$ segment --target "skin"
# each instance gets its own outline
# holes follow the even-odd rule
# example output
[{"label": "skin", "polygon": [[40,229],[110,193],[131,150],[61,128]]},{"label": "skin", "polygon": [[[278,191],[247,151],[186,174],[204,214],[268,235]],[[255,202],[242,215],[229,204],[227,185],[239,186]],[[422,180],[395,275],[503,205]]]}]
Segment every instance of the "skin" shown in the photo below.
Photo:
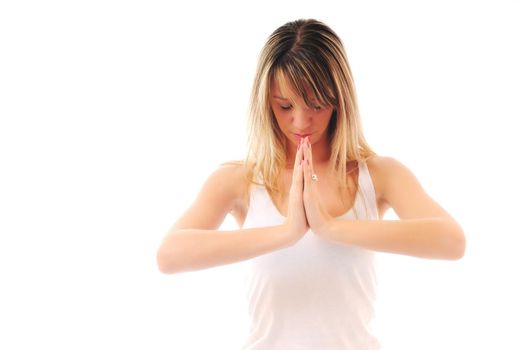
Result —
[{"label": "skin", "polygon": [[[397,160],[389,157],[374,156],[366,162],[375,191],[379,219],[392,207],[400,220],[335,220],[352,207],[354,200],[350,194],[345,202],[341,202],[336,180],[329,176],[328,163],[330,152],[327,131],[332,108],[309,108],[287,83],[279,87],[273,84],[271,105],[280,128],[287,138],[287,165],[280,175],[284,189],[282,198],[273,200],[276,208],[285,219],[283,225],[227,231],[217,231],[228,213],[232,214],[242,228],[249,205],[248,189],[245,182],[244,166],[230,164],[221,166],[210,175],[194,202],[169,230],[158,251],[157,258],[160,271],[167,273],[190,271],[244,260],[293,245],[310,229],[322,238],[342,244],[378,251],[435,259],[460,259],[465,253],[465,237],[462,229],[452,216],[427,194],[411,171]],[[294,133],[313,133],[309,138],[297,137]],[[315,172],[320,180],[316,182],[310,178]]]},{"label": "skin", "polygon": [[[304,234],[304,227],[298,224],[305,222],[314,233],[326,239],[341,243],[360,246],[373,250],[431,258],[459,259],[464,255],[465,239],[462,229],[446,210],[429,197],[409,169],[394,159],[385,157],[375,157],[367,163],[377,194],[381,194],[377,202],[381,218],[387,208],[393,208],[401,220],[394,221],[350,220],[336,220],[337,215],[330,212],[328,203],[336,203],[336,196],[331,196],[331,191],[322,190],[331,186],[332,179],[325,178],[330,150],[327,131],[332,112],[332,107],[326,107],[311,109],[304,102],[301,96],[297,95],[288,83],[278,85],[273,82],[271,86],[272,108],[280,128],[288,140],[288,159],[292,158],[295,144],[299,142],[297,133],[313,133],[310,137],[300,138],[292,177],[286,224],[291,226],[300,237]],[[315,173],[327,182],[313,181],[310,176]],[[291,220],[298,220],[296,225],[291,225]],[[312,94],[309,98],[317,105]]]},{"label": "skin", "polygon": [[[282,84],[277,84],[274,80],[271,84],[271,107],[280,129],[288,139],[287,148],[288,168],[293,167],[292,175],[286,170],[283,174],[285,183],[291,175],[291,183],[287,213],[286,225],[296,224],[293,229],[301,238],[309,228],[319,228],[329,223],[332,217],[325,208],[319,189],[318,182],[314,182],[311,177],[315,172],[315,168],[321,172],[316,175],[326,173],[327,165],[330,155],[330,148],[327,129],[333,112],[332,106],[324,106],[318,102],[312,93],[309,96],[315,107],[309,107],[300,95],[298,95],[287,81]],[[326,198],[334,202],[334,198]],[[326,181],[327,177],[321,176]],[[294,164],[290,163],[294,158]],[[305,137],[299,135],[310,135]]]},{"label": "skin", "polygon": [[[332,112],[332,107],[309,108],[300,96],[296,94],[289,83],[278,85],[273,82],[271,86],[272,108],[281,131],[286,135],[288,142],[288,160],[293,157],[294,145],[299,142],[292,177],[286,224],[293,228],[300,238],[304,233],[304,227],[298,224],[305,222],[314,233],[326,239],[341,243],[360,246],[374,250],[431,258],[458,259],[464,255],[465,239],[462,229],[446,210],[429,197],[409,169],[394,159],[385,157],[375,157],[367,163],[377,193],[381,196],[377,201],[381,218],[387,208],[393,208],[401,220],[393,221],[349,220],[336,220],[337,215],[330,212],[328,203],[336,203],[336,197],[331,195],[331,191],[322,190],[332,186],[320,181],[312,181],[311,176],[315,173],[329,184],[333,180],[325,178],[330,150],[327,131]],[[313,133],[309,137],[298,139],[297,133]],[[297,220],[297,226],[291,224],[291,220]],[[310,99],[318,105],[311,94]]]},{"label": "skin", "polygon": [[287,148],[288,159],[291,161],[295,158],[295,154],[302,138],[297,134],[304,135],[310,135],[307,138],[311,147],[312,160],[318,164],[324,164],[329,160],[330,152],[327,130],[333,110],[332,106],[323,106],[317,102],[312,93],[309,98],[315,103],[316,108],[311,108],[305,104],[302,97],[297,94],[292,88],[290,84],[286,82],[280,86],[274,82],[271,83],[271,107],[273,111],[277,122],[281,130],[286,136],[288,141]]}]

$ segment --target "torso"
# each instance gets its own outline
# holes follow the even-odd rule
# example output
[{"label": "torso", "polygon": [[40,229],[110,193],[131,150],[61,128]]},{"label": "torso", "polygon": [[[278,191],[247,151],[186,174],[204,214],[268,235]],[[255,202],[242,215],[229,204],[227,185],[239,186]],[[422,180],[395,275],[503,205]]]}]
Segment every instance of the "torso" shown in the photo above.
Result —
[{"label": "torso", "polygon": [[[349,169],[353,169],[350,173],[350,178],[348,182],[349,192],[342,195],[338,187],[335,179],[329,179],[329,172],[325,169],[319,166],[316,170],[319,180],[317,183],[322,200],[330,215],[337,217],[342,215],[350,210],[354,203],[356,194],[356,185],[358,182],[358,171],[355,163]],[[389,205],[383,200],[382,191],[383,174],[380,170],[380,165],[382,162],[379,156],[375,156],[367,161],[368,169],[376,192],[379,217],[381,219],[389,208]],[[249,188],[243,180],[239,179],[237,180],[238,187],[236,203],[231,213],[241,228],[243,224],[249,207]],[[284,191],[285,196],[281,198],[271,198],[277,210],[285,217],[287,213],[288,201],[288,191]],[[292,170],[285,169],[281,172],[280,177],[284,188],[290,188],[291,184]],[[238,171],[237,176],[244,176],[244,172]]]}]

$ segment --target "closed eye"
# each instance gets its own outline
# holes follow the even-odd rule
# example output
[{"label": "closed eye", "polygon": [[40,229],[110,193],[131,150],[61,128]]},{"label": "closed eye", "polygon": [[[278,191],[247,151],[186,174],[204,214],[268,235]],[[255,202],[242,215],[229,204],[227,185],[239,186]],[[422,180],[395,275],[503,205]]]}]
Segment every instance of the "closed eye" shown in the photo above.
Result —
[{"label": "closed eye", "polygon": [[283,110],[288,110],[293,106],[289,105],[280,105],[280,108]]}]

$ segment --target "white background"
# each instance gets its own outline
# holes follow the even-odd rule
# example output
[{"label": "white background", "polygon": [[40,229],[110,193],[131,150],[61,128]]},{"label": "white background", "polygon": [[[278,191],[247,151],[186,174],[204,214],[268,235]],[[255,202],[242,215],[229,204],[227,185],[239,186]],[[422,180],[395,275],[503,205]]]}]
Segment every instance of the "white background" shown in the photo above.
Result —
[{"label": "white background", "polygon": [[[524,226],[525,170],[524,163],[527,79],[526,54],[527,13],[521,1],[393,1],[306,2],[265,1],[260,3],[144,1],[3,1],[0,5],[0,349],[237,349],[246,333],[244,298],[237,264],[166,277],[157,271],[155,257],[157,247],[171,225],[195,197],[205,179],[222,161],[244,158],[248,99],[259,51],[270,33],[285,22],[299,18],[318,18],[332,27],[344,41],[355,79],[366,137],[377,153],[399,159],[415,173],[427,191],[461,223],[468,241],[466,256],[460,261],[434,261],[379,253],[379,293],[376,328],[384,349],[526,349],[527,342],[520,334],[526,326]],[[221,229],[236,228],[228,217]]]}]

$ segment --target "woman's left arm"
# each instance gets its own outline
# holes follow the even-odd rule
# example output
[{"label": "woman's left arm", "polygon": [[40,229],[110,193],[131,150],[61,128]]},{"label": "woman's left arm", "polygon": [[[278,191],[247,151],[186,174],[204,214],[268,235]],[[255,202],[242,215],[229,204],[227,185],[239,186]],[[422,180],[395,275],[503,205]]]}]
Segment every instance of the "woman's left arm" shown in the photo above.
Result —
[{"label": "woman's left arm", "polygon": [[367,162],[371,175],[375,174],[376,184],[376,191],[380,190],[382,200],[386,202],[396,213],[401,220],[331,220],[316,233],[328,239],[341,243],[360,246],[372,250],[436,259],[459,259],[463,257],[465,250],[465,237],[462,229],[452,216],[430,197],[422,187],[417,179],[409,169],[393,158],[377,156]]}]

